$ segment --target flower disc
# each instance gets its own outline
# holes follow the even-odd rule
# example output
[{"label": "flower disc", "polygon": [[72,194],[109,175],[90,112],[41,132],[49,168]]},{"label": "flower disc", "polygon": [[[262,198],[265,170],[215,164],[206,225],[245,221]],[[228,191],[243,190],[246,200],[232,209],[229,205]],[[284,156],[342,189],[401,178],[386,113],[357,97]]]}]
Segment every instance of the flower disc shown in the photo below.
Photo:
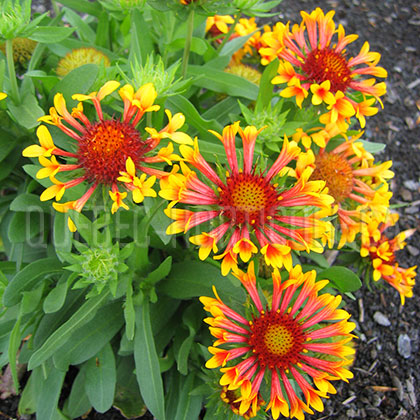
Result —
[{"label": "flower disc", "polygon": [[226,185],[220,192],[220,204],[223,208],[225,216],[231,220],[233,224],[242,224],[246,222],[257,226],[265,223],[267,218],[275,213],[277,202],[278,194],[273,186],[262,177],[252,174],[237,173],[239,174],[227,178]]},{"label": "flower disc", "polygon": [[320,49],[316,49],[310,52],[302,66],[303,70],[311,81],[315,83],[320,84],[328,79],[331,84],[330,91],[334,93],[340,90],[343,92],[347,89],[351,81],[351,71],[348,66],[345,58],[340,54],[328,48]]},{"label": "flower disc", "polygon": [[249,344],[258,358],[260,365],[271,369],[275,367],[285,369],[299,360],[299,354],[303,349],[303,345],[305,338],[303,331],[297,322],[291,316],[274,311],[263,312],[260,316],[253,321],[251,325],[251,332],[249,340]]},{"label": "flower disc", "polygon": [[89,127],[79,144],[78,155],[79,162],[85,170],[86,176],[89,182],[96,182],[109,185],[115,182],[121,171],[125,171],[127,158],[130,157],[136,165],[140,158],[144,154],[146,147],[139,134],[131,124],[118,121],[113,119],[99,122]]}]

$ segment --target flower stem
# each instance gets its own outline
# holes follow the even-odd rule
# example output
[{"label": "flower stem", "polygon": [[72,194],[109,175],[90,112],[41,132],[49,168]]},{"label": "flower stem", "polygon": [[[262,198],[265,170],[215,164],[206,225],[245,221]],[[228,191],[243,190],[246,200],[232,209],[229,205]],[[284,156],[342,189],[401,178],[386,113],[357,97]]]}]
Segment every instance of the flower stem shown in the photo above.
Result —
[{"label": "flower stem", "polygon": [[188,17],[187,26],[187,34],[185,43],[183,56],[182,63],[182,76],[185,80],[186,77],[189,57],[192,39],[194,26],[194,8],[192,8],[190,13]]},{"label": "flower stem", "polygon": [[13,56],[13,50],[12,39],[6,39],[6,58],[8,69],[9,80],[11,89],[11,97],[14,102],[19,104],[21,101],[16,76],[14,63]]},{"label": "flower stem", "polygon": [[220,52],[225,44],[228,42],[231,36],[235,29],[236,25],[237,24],[239,20],[241,15],[240,10],[235,17],[235,19],[229,30],[226,34],[223,40],[219,46],[217,50]]}]

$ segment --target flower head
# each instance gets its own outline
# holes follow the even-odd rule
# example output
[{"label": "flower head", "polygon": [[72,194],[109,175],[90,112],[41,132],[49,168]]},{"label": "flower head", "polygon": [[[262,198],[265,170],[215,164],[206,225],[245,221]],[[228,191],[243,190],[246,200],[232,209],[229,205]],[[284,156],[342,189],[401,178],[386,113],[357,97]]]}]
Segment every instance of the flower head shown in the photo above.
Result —
[{"label": "flower head", "polygon": [[[12,40],[13,54],[13,61],[22,65],[26,64],[30,59],[34,50],[37,45],[37,42],[27,38],[17,37]],[[0,49],[4,54],[6,50],[4,43],[0,45]]]},{"label": "flower head", "polygon": [[[385,83],[376,83],[375,77],[383,78],[387,76],[386,70],[377,66],[380,59],[379,53],[369,51],[369,45],[366,41],[357,56],[347,59],[346,46],[357,39],[357,35],[346,35],[341,24],[337,28],[333,20],[334,10],[324,15],[322,9],[318,8],[309,14],[301,11],[302,21],[301,25],[294,25],[291,31],[288,25],[280,25],[271,33],[267,33],[262,36],[263,47],[259,51],[262,57],[262,63],[266,64],[277,57],[281,60],[278,70],[279,75],[273,79],[271,83],[289,83],[285,90],[288,96],[296,96],[301,102],[302,92],[296,88],[296,79],[300,82],[302,91],[312,94],[312,103],[318,105],[324,102],[328,105],[328,119],[332,122],[337,121],[337,117],[348,118],[356,113],[363,127],[364,123],[364,116],[373,115],[371,97],[376,98],[380,103],[380,96],[384,95],[386,91]],[[363,106],[359,105],[361,95]],[[364,80],[363,76],[373,76]],[[337,40],[332,39],[337,33]]]},{"label": "flower head", "polygon": [[101,63],[107,68],[110,64],[110,60],[105,54],[98,50],[94,48],[83,47],[81,48],[74,49],[65,55],[58,63],[56,71],[57,75],[61,76],[63,77],[76,68],[86,64],[95,64],[100,65]]},{"label": "flower head", "polygon": [[364,222],[366,209],[383,216],[388,212],[390,199],[392,195],[388,190],[387,180],[393,177],[393,172],[389,169],[393,163],[389,161],[379,164],[375,163],[372,155],[364,149],[363,145],[358,139],[361,135],[356,135],[331,150],[327,151],[326,147],[321,148],[316,157],[311,150],[301,156],[297,166],[297,172],[301,171],[308,166],[312,166],[314,170],[309,179],[325,181],[329,193],[334,199],[334,204],[337,208],[337,214],[341,229],[341,239],[339,244],[340,248],[347,242],[354,241],[355,235],[359,233]]},{"label": "flower head", "polygon": [[2,100],[6,98],[7,96],[7,94],[3,92],[0,92],[0,100]]},{"label": "flower head", "polygon": [[399,292],[402,304],[404,305],[406,297],[412,297],[415,283],[416,270],[417,266],[406,268],[400,267],[396,260],[396,251],[401,250],[406,246],[405,240],[415,232],[415,229],[411,229],[401,232],[391,239],[384,234],[385,230],[396,223],[399,217],[396,213],[389,213],[386,218],[376,218],[370,214],[370,221],[362,229],[360,253],[362,257],[368,258],[373,268],[373,278],[375,282],[382,278]]},{"label": "flower head", "polygon": [[264,306],[257,289],[253,262],[247,272],[237,271],[235,275],[246,289],[252,301],[251,313],[245,316],[235,311],[225,304],[214,289],[216,298],[204,297],[200,298],[205,310],[212,315],[204,320],[210,325],[210,333],[218,339],[209,350],[213,356],[206,363],[207,368],[219,368],[223,375],[220,380],[220,384],[236,396],[234,408],[238,409],[240,415],[247,413],[250,417],[255,416],[262,403],[262,389],[268,384],[270,400],[265,410],[270,410],[274,419],[278,419],[281,413],[284,417],[304,419],[304,411],[313,414],[312,408],[318,411],[323,411],[322,398],[327,398],[327,394],[336,392],[331,381],[340,379],[346,381],[353,376],[346,366],[351,364],[354,350],[349,344],[355,324],[347,321],[350,315],[338,307],[342,297],[319,293],[329,282],[325,280],[316,282],[316,271],[303,273],[300,266],[295,266],[285,281],[281,281],[280,272],[276,268],[272,274],[273,286],[271,302]]},{"label": "flower head", "polygon": [[[190,238],[191,242],[201,247],[199,257],[204,260],[212,252],[221,251],[214,259],[222,259],[222,273],[225,275],[238,264],[238,256],[246,263],[254,253],[261,252],[267,264],[276,267],[285,265],[288,270],[292,268],[291,249],[322,252],[324,246],[316,239],[325,237],[326,232],[333,233],[329,223],[319,219],[316,213],[320,209],[329,209],[333,199],[324,192],[324,181],[309,181],[310,170],[303,172],[292,184],[288,183],[288,177],[282,173],[289,162],[296,159],[301,152],[295,143],[284,139],[282,150],[270,168],[261,172],[254,163],[254,150],[256,139],[260,131],[253,126],[247,126],[243,131],[237,122],[224,128],[223,133],[212,132],[224,145],[228,163],[228,167],[224,176],[219,176],[201,155],[196,139],[193,147],[181,145],[180,150],[185,162],[181,164],[181,173],[173,173],[161,180],[161,196],[171,201],[166,214],[175,221],[167,230],[168,234],[185,232],[205,222],[211,221],[214,225],[212,230],[203,230],[200,234]],[[243,166],[239,167],[235,138],[238,133],[242,140],[243,148]],[[185,163],[192,165],[203,175],[207,182],[200,180],[196,172],[190,169]],[[175,208],[178,203],[184,205],[185,209]]]},{"label": "flower head", "polygon": [[[112,200],[112,214],[121,207],[128,208],[124,201],[128,191],[132,193],[133,202],[141,203],[147,195],[153,197],[157,194],[152,188],[156,178],[166,173],[148,165],[163,162],[170,164],[177,156],[172,154],[170,146],[163,152],[153,153],[163,138],[167,138],[185,143],[193,143],[186,134],[176,131],[183,125],[184,119],[181,114],[176,114],[173,118],[169,112],[169,123],[161,132],[148,127],[148,131],[153,133],[151,137],[142,138],[137,127],[145,113],[158,110],[159,106],[152,104],[157,96],[152,84],[146,85],[135,91],[131,85],[125,85],[118,91],[124,103],[123,118],[105,118],[100,101],[120,87],[117,81],[109,81],[97,91],[87,95],[81,94],[74,94],[72,98],[81,101],[70,113],[67,109],[65,100],[62,94],[55,94],[54,107],[50,108],[50,114],[40,118],[42,122],[56,126],[69,137],[68,150],[61,149],[56,146],[47,127],[42,125],[36,130],[40,145],[31,145],[22,152],[25,157],[38,157],[43,168],[36,174],[39,179],[49,177],[53,184],[42,193],[41,200],[48,200],[54,198],[59,202],[66,190],[83,183],[89,185],[85,193],[77,200],[55,206],[58,211],[66,212],[70,209],[80,211],[96,189],[101,186],[107,189]],[[90,121],[83,111],[83,102],[93,102],[97,115],[97,121]],[[74,225],[69,222],[69,227],[74,231]],[[62,175],[65,180],[56,179]]]}]

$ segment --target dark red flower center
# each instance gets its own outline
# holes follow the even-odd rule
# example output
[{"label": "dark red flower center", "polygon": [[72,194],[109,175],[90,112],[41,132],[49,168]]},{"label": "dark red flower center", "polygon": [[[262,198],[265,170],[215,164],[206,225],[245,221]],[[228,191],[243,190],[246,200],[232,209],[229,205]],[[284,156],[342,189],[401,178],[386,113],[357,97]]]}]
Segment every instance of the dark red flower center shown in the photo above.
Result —
[{"label": "dark red flower center", "polygon": [[313,83],[320,84],[328,79],[331,83],[330,91],[334,93],[339,90],[343,92],[347,89],[351,81],[351,71],[344,56],[328,48],[321,49],[316,49],[310,52],[306,58],[302,66],[303,71],[306,73],[308,79]]},{"label": "dark red flower center", "polygon": [[278,205],[278,194],[274,186],[267,182],[264,177],[260,175],[240,173],[227,178],[225,187],[220,189],[220,205],[223,209],[224,216],[231,220],[232,224],[239,225],[245,223],[257,226],[263,225],[266,221],[268,217],[272,217],[275,213]]},{"label": "dark red flower center", "polygon": [[286,369],[299,361],[299,354],[303,349],[303,344],[305,340],[305,335],[300,326],[291,316],[274,311],[262,312],[259,317],[254,319],[250,326],[251,332],[248,342],[253,349],[254,354],[258,357],[258,361],[261,367]]},{"label": "dark red flower center", "polygon": [[352,168],[346,159],[336,154],[330,153],[323,153],[317,155],[315,159],[315,169],[311,176],[311,180],[324,180],[329,191],[328,194],[332,196],[338,204],[348,198],[353,188],[353,175]]},{"label": "dark red flower center", "polygon": [[78,155],[78,159],[84,170],[88,181],[93,182],[110,185],[115,182],[120,175],[120,171],[126,171],[126,158],[131,157],[134,163],[137,164],[145,152],[147,146],[142,140],[137,130],[130,124],[112,119],[98,122],[89,127],[79,143]]}]

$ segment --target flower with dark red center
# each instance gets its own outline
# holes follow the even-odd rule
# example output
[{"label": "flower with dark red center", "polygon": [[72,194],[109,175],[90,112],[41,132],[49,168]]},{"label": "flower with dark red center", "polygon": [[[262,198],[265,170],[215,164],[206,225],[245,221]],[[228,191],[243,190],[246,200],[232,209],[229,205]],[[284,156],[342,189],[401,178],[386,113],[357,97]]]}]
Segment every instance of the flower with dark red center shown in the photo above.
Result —
[{"label": "flower with dark red center", "polygon": [[[346,35],[341,24],[337,28],[333,20],[334,11],[330,11],[325,16],[322,9],[318,8],[309,14],[302,11],[302,22],[300,26],[294,25],[291,32],[288,25],[278,24],[273,31],[263,34],[261,42],[264,46],[258,50],[263,58],[262,63],[266,64],[278,57],[281,61],[278,70],[278,75],[271,82],[275,84],[287,83],[289,85],[280,94],[285,97],[295,96],[299,106],[308,93],[312,91],[312,102],[317,105],[324,101],[329,111],[325,116],[323,122],[335,123],[355,115],[364,126],[364,116],[371,115],[375,113],[370,106],[373,102],[372,97],[380,102],[380,96],[384,95],[386,91],[385,83],[376,83],[375,78],[361,79],[365,75],[384,78],[387,74],[386,70],[377,66],[380,58],[379,53],[369,51],[369,45],[367,41],[357,56],[349,58],[346,51],[346,47],[357,38],[357,35]],[[322,92],[319,91],[319,86],[323,86]],[[338,39],[333,41],[335,33]]]},{"label": "flower with dark red center", "polygon": [[[165,137],[179,143],[193,144],[190,136],[176,131],[183,125],[185,118],[181,113],[173,116],[166,110],[169,121],[166,127],[159,131],[153,128],[145,128],[149,135],[144,139],[136,128],[145,113],[159,110],[159,105],[152,105],[157,95],[152,84],[145,84],[136,93],[131,85],[126,85],[118,91],[124,103],[124,111],[121,119],[115,117],[104,118],[101,101],[119,87],[119,82],[109,81],[98,91],[88,95],[76,94],[72,98],[81,101],[70,113],[67,109],[63,95],[59,93],[54,96],[54,107],[50,107],[50,114],[40,118],[41,121],[56,126],[69,137],[69,151],[56,147],[48,129],[43,125],[38,128],[37,133],[40,145],[31,145],[22,152],[25,157],[38,157],[43,168],[38,171],[37,178],[41,179],[49,177],[53,184],[40,195],[42,201],[54,198],[59,202],[66,190],[82,183],[86,183],[90,186],[78,200],[52,204],[57,211],[66,212],[70,209],[80,212],[95,190],[101,186],[106,187],[113,202],[111,210],[113,214],[120,207],[129,208],[123,201],[128,192],[119,192],[120,187],[132,192],[134,202],[139,203],[143,201],[145,196],[156,197],[156,193],[152,188],[156,178],[167,174],[157,168],[149,167],[150,163],[165,162],[172,165],[172,160],[179,158],[173,152],[172,143],[160,149],[153,157],[149,155]],[[99,120],[92,122],[84,115],[82,101],[92,100]],[[70,174],[65,181],[57,180],[56,175],[63,172]],[[74,223],[69,219],[69,229],[75,231]],[[66,162],[59,162],[56,157],[59,157]]]},{"label": "flower with dark red center", "polygon": [[[218,175],[200,153],[197,140],[193,147],[181,145],[180,150],[185,162],[195,167],[204,177],[206,182],[199,179],[196,172],[189,169],[186,164],[181,163],[182,173],[173,173],[161,180],[161,190],[159,194],[172,202],[164,213],[176,221],[168,227],[167,233],[172,234],[187,231],[205,222],[213,222],[215,226],[210,230],[190,238],[191,242],[200,246],[199,257],[203,259],[207,258],[212,250],[216,254],[221,243],[223,252],[214,259],[222,259],[222,272],[225,276],[231,269],[237,266],[239,256],[244,262],[248,262],[252,255],[260,251],[264,256],[267,264],[279,268],[284,265],[289,271],[292,267],[291,249],[322,252],[325,240],[332,241],[333,231],[330,222],[320,220],[317,214],[318,209],[329,209],[333,199],[324,192],[325,183],[321,181],[308,181],[312,169],[302,172],[293,184],[287,183],[288,177],[280,174],[289,162],[296,159],[301,152],[294,142],[290,142],[285,138],[281,152],[271,167],[261,172],[253,162],[256,138],[260,131],[251,125],[242,130],[237,122],[224,128],[222,135],[210,131],[223,142],[229,166],[224,177]],[[238,132],[243,142],[243,168],[239,168],[235,139]],[[184,208],[174,208],[177,203],[184,204]],[[302,210],[305,205],[307,211]]]},{"label": "flower with dark red center", "polygon": [[399,218],[398,213],[390,213],[384,218],[375,218],[374,215],[369,215],[370,221],[362,228],[360,255],[368,258],[373,269],[373,280],[376,282],[382,278],[399,292],[402,305],[405,303],[405,298],[413,296],[413,288],[415,284],[416,270],[417,266],[406,268],[399,267],[395,254],[398,250],[402,250],[406,245],[405,240],[414,233],[417,229],[411,229],[401,232],[391,239],[383,233],[389,227],[395,225]]},{"label": "flower with dark red center", "polygon": [[311,180],[324,180],[329,193],[334,199],[334,205],[337,209],[337,213],[340,226],[341,236],[339,244],[339,249],[346,243],[353,242],[356,236],[360,231],[364,223],[366,210],[372,211],[383,216],[389,211],[389,201],[392,195],[388,190],[387,180],[393,177],[394,173],[388,169],[392,166],[392,161],[375,164],[373,155],[365,150],[362,142],[358,141],[361,133],[329,150],[327,141],[325,147],[321,148],[316,156],[310,149],[300,156],[296,168],[297,175],[311,165],[313,171],[310,177]]},{"label": "flower with dark red center", "polygon": [[225,392],[231,391],[236,397],[234,409],[238,410],[240,415],[246,414],[254,417],[262,404],[261,399],[262,389],[267,386],[271,397],[266,409],[270,409],[274,420],[281,416],[303,419],[305,412],[313,414],[311,407],[319,411],[324,411],[321,397],[326,398],[328,393],[336,393],[331,381],[340,379],[346,381],[353,376],[345,367],[352,363],[354,349],[349,343],[353,337],[351,332],[355,327],[354,323],[348,322],[349,314],[338,307],[342,297],[317,293],[328,284],[328,280],[316,281],[316,271],[304,273],[298,264],[290,271],[288,280],[282,281],[277,268],[272,273],[273,287],[271,301],[264,305],[257,290],[253,262],[250,262],[247,273],[238,270],[234,273],[246,289],[252,300],[251,314],[244,316],[233,310],[223,302],[214,288],[216,298],[204,297],[200,298],[205,310],[212,315],[204,320],[210,325],[210,332],[217,339],[209,350],[213,356],[206,363],[207,368],[219,368],[223,375],[220,380]]}]

